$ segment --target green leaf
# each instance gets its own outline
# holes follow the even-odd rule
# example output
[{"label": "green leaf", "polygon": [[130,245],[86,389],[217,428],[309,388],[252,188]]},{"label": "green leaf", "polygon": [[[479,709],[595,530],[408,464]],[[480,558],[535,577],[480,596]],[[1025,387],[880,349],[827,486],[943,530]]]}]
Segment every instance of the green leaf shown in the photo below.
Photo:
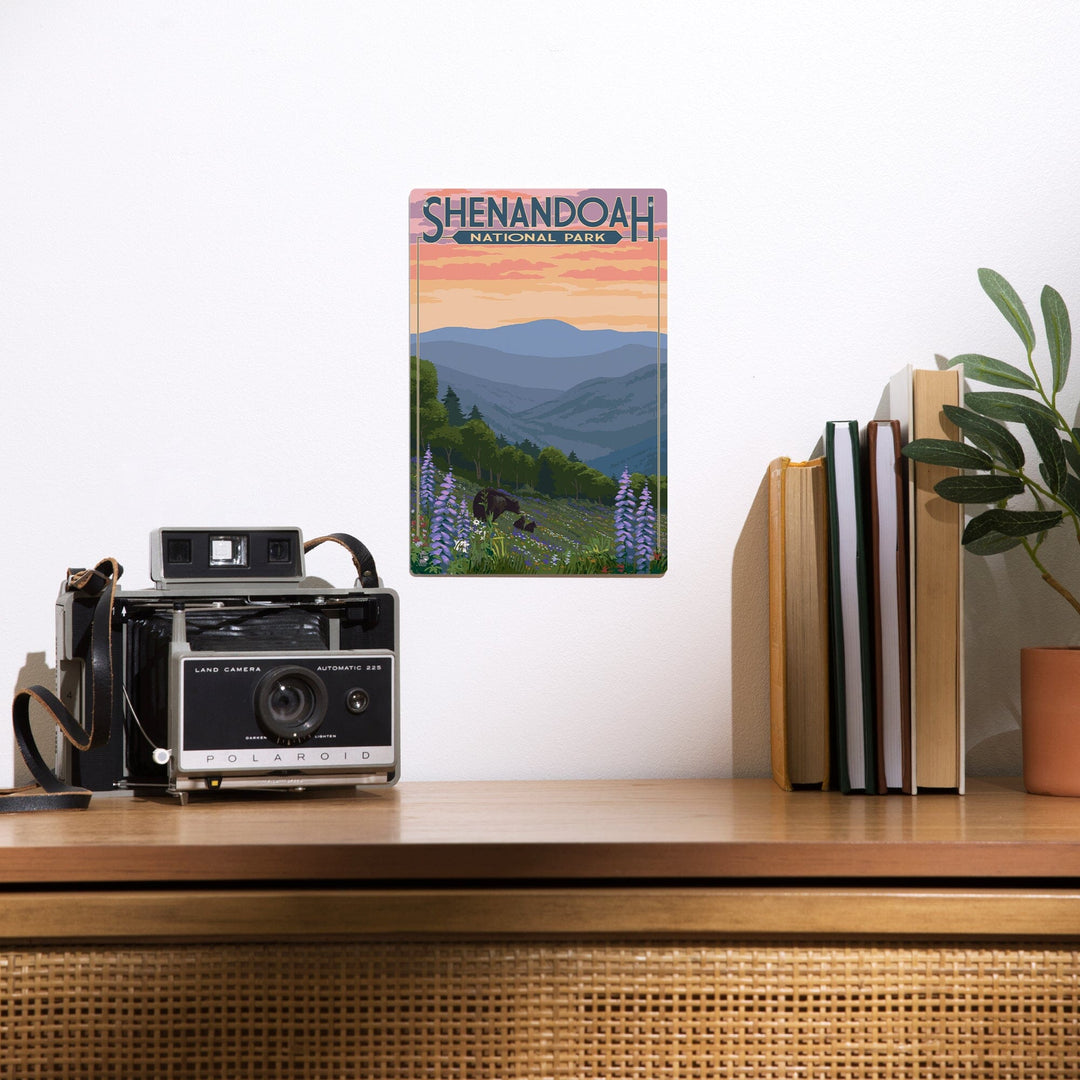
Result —
[{"label": "green leaf", "polygon": [[1067,475],[1066,455],[1059,435],[1055,425],[1040,418],[1028,417],[1025,421],[1037,451],[1042,459],[1040,470],[1049,489],[1055,493],[1061,490]]},{"label": "green leaf", "polygon": [[1056,425],[1057,419],[1055,413],[1042,402],[1005,391],[987,391],[985,392],[970,392],[964,396],[965,404],[972,410],[984,416],[999,420],[1024,423],[1029,416],[1044,419]]},{"label": "green leaf", "polygon": [[1067,378],[1071,349],[1071,327],[1067,308],[1060,294],[1047,284],[1043,289],[1040,300],[1046,329],[1048,346],[1052,360],[1054,391],[1060,391],[1064,386]]},{"label": "green leaf", "polygon": [[937,494],[949,501],[960,503],[989,503],[1007,499],[1024,491],[1024,483],[1017,477],[998,475],[982,475],[978,476],[957,476],[947,477],[936,484],[934,489]]},{"label": "green leaf", "polygon": [[965,544],[965,550],[980,556],[988,556],[1010,550],[1020,545],[1023,541],[1023,537],[1010,537],[991,532],[985,536]]},{"label": "green leaf", "polygon": [[1066,457],[1066,459],[1073,472],[1080,475],[1080,452],[1071,438],[1062,438],[1062,444]]},{"label": "green leaf", "polygon": [[982,268],[978,270],[978,278],[983,289],[1020,336],[1029,354],[1033,351],[1035,344],[1035,336],[1030,318],[1019,296],[1005,278],[993,270]]},{"label": "green leaf", "polygon": [[910,442],[902,448],[902,454],[912,460],[927,464],[972,469],[992,469],[994,462],[989,454],[973,446],[969,446],[963,443],[944,439],[918,439]]},{"label": "green leaf", "polygon": [[984,383],[1011,388],[1020,388],[1037,391],[1037,385],[1032,377],[1013,365],[979,354],[961,354],[950,359],[947,363],[949,368],[963,364],[964,368],[964,376]]},{"label": "green leaf", "polygon": [[1060,524],[1064,516],[1062,511],[1019,511],[995,508],[986,511],[971,519],[964,530],[962,542],[965,546],[976,540],[995,532],[1008,537],[1023,537],[1039,533]]},{"label": "green leaf", "polygon": [[1059,496],[1070,508],[1075,513],[1080,515],[1080,480],[1075,476],[1070,473],[1067,477]]},{"label": "green leaf", "polygon": [[996,457],[1008,467],[1014,469],[1021,469],[1025,462],[1025,455],[1020,443],[1007,428],[995,420],[989,419],[962,407],[946,404],[942,406],[946,417],[960,429],[966,437],[986,452]]}]

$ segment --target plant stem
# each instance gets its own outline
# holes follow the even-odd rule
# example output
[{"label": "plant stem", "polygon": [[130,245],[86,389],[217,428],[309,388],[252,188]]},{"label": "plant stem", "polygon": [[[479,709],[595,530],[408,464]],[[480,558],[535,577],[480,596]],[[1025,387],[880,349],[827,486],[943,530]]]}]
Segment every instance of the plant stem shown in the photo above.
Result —
[{"label": "plant stem", "polygon": [[1033,348],[1027,348],[1027,360],[1029,368],[1035,380],[1037,391],[1047,405],[1053,408],[1053,402],[1047,396],[1044,389],[1041,378],[1033,359]]},{"label": "plant stem", "polygon": [[1044,581],[1056,591],[1080,614],[1080,602],[1062,585],[1048,572],[1044,571],[1042,575]]},{"label": "plant stem", "polygon": [[1025,538],[1023,545],[1029,557],[1040,573],[1044,581],[1060,595],[1080,614],[1080,601],[1046,569],[1036,554],[1036,547],[1032,547],[1030,543]]}]

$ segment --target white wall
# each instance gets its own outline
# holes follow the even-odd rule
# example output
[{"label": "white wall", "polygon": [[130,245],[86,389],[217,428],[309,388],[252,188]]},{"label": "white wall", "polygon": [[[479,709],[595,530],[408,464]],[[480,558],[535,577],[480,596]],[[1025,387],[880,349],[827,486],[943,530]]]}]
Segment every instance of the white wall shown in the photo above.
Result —
[{"label": "white wall", "polygon": [[[1073,2],[782,3],[462,2],[455,4],[24,2],[0,6],[0,367],[4,480],[0,684],[5,693],[53,658],[53,602],[63,570],[112,553],[125,563],[128,588],[147,584],[147,533],[158,524],[284,523],[361,535],[403,603],[403,771],[408,779],[767,774],[768,764],[761,479],[770,457],[810,453],[826,419],[871,416],[887,378],[904,362],[929,367],[934,352],[980,351],[1017,361],[1016,342],[975,282],[981,264],[1003,271],[1037,311],[1040,285],[1055,283],[1080,316],[1080,214],[1077,201],[1080,8]],[[411,188],[442,185],[665,186],[670,206],[670,572],[654,581],[410,579],[407,567],[407,198]],[[971,768],[1017,772],[1017,643],[1075,641],[1077,629],[1024,563],[969,563]],[[350,574],[332,551],[310,568],[346,585]],[[0,784],[12,770],[6,738],[0,741]]]}]

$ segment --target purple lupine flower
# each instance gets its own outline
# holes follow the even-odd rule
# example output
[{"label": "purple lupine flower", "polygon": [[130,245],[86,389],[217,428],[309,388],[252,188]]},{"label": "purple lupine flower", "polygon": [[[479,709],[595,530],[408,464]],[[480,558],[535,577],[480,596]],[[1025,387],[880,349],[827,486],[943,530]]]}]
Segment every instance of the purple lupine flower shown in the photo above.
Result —
[{"label": "purple lupine flower", "polygon": [[615,520],[614,524],[615,540],[615,556],[617,561],[628,564],[634,560],[636,542],[635,533],[635,498],[630,485],[630,477],[628,469],[624,468],[615,500]]},{"label": "purple lupine flower", "polygon": [[635,518],[635,566],[638,571],[647,571],[656,545],[656,514],[652,505],[648,484],[646,483],[639,498]]},{"label": "purple lupine flower", "polygon": [[428,445],[423,456],[420,467],[418,497],[419,495],[419,507],[422,513],[431,513],[434,503],[434,479],[435,475],[434,464],[430,445]]},{"label": "purple lupine flower", "polygon": [[433,557],[445,567],[450,563],[453,553],[455,529],[456,506],[454,500],[454,490],[455,481],[451,470],[443,478],[438,497],[435,501],[431,521],[431,548]]},{"label": "purple lupine flower", "polygon": [[458,506],[456,515],[455,546],[456,550],[461,553],[468,553],[472,529],[472,514],[470,504],[466,498],[462,498]]}]

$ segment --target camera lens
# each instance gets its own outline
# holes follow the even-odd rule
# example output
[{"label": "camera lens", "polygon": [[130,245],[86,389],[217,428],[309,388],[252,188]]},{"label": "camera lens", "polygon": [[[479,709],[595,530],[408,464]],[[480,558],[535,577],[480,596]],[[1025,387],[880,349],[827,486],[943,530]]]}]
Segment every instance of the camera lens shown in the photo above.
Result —
[{"label": "camera lens", "polygon": [[256,719],[261,729],[271,738],[283,743],[296,743],[304,741],[316,732],[324,720],[327,709],[327,690],[321,679],[308,669],[298,666],[285,666],[270,671],[259,683],[255,692],[254,704]]}]

